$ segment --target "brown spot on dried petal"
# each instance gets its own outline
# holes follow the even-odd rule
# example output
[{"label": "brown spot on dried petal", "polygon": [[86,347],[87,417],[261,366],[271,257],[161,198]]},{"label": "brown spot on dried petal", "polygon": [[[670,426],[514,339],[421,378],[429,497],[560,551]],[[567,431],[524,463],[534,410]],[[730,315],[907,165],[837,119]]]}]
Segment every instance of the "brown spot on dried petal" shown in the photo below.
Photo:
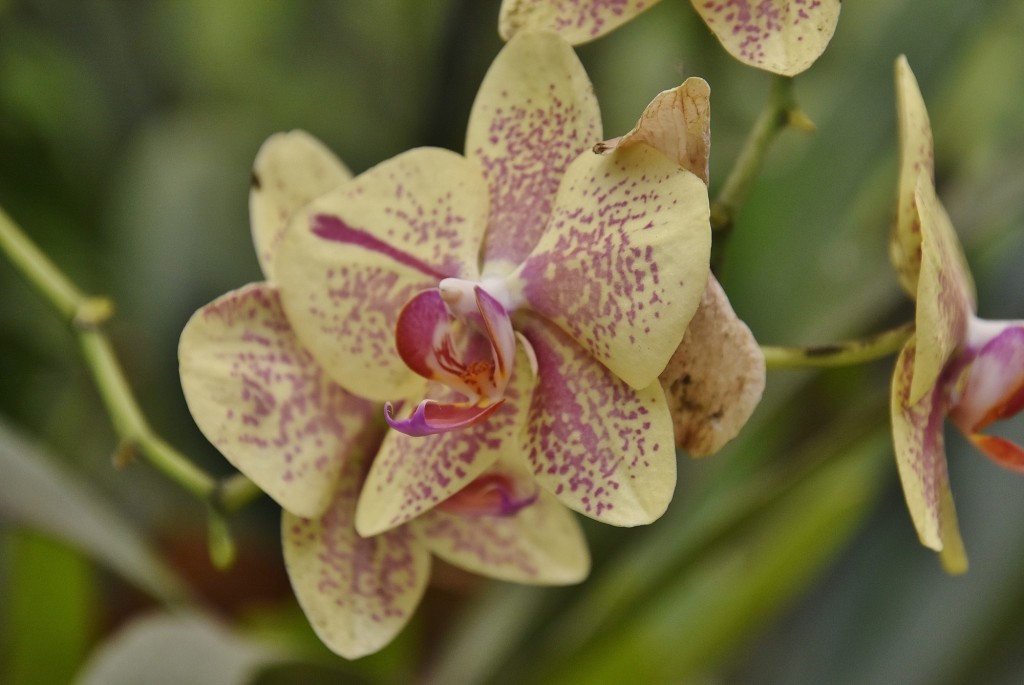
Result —
[{"label": "brown spot on dried petal", "polygon": [[668,401],[674,424],[676,445],[696,457],[707,456],[716,452],[736,436],[759,402],[765,386],[765,362],[759,347],[748,327],[736,316],[722,288],[712,275],[708,282],[699,307],[689,326],[681,344],[660,377]]}]

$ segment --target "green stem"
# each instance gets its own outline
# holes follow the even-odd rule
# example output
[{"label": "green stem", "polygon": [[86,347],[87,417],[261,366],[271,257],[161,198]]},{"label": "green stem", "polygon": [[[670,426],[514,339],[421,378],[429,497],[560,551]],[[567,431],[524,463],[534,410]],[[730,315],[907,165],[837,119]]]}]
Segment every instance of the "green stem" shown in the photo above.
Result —
[{"label": "green stem", "polygon": [[11,218],[0,207],[0,247],[32,286],[40,292],[61,317],[71,324],[86,362],[115,430],[122,441],[117,453],[125,461],[138,453],[144,456],[151,464],[185,489],[210,505],[211,515],[218,517],[211,526],[222,533],[227,527],[219,519],[219,511],[234,511],[255,498],[261,491],[241,474],[219,482],[162,439],[152,431],[132,392],[107,336],[98,328],[112,314],[113,308],[109,299],[86,296],[29,240]]},{"label": "green stem", "polygon": [[227,512],[233,512],[241,508],[260,495],[262,491],[250,480],[241,474],[236,474],[222,480],[219,485],[217,500],[221,509]]},{"label": "green stem", "polygon": [[796,106],[793,94],[793,78],[775,75],[767,101],[755,122],[726,180],[711,206],[711,227],[716,233],[714,252],[711,265],[716,272],[720,269],[724,255],[724,249],[733,228],[735,217],[762,165],[768,149],[777,135],[788,126],[810,131],[814,130],[814,125]]},{"label": "green stem", "polygon": [[859,364],[881,358],[898,352],[914,332],[914,323],[907,323],[897,328],[865,338],[827,345],[804,347],[779,347],[761,346],[768,368],[832,367]]}]

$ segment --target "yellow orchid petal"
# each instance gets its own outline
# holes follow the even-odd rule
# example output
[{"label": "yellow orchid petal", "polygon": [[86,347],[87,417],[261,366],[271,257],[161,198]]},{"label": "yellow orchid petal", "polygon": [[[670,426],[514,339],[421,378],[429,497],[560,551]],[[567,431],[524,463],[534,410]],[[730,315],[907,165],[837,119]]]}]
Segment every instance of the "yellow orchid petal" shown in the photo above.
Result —
[{"label": "yellow orchid petal", "polygon": [[[435,508],[409,524],[422,544],[447,562],[472,572],[506,581],[535,585],[565,585],[579,582],[586,578],[590,568],[590,557],[583,531],[575,516],[552,495],[539,490],[534,501],[510,515],[462,515]],[[528,482],[529,474],[523,475]]]},{"label": "yellow orchid petal", "polygon": [[432,148],[417,148],[383,163],[305,206],[295,215],[280,244],[275,268],[284,306],[299,337],[337,383],[358,395],[383,402],[416,394],[423,389],[424,380],[408,369],[395,349],[394,332],[400,309],[415,293],[434,287],[447,276],[477,279],[476,266],[487,214],[487,190],[475,165],[453,152]]},{"label": "yellow orchid petal", "polygon": [[592,0],[588,1],[572,0],[503,0],[499,16],[499,33],[506,41],[521,31],[551,31],[557,33],[574,46],[599,38],[630,20],[643,11],[657,4],[658,0]]},{"label": "yellow orchid petal", "polygon": [[737,435],[760,401],[765,385],[766,370],[764,356],[749,329],[735,314],[724,291],[715,278],[710,276],[700,306],[690,323],[681,344],[660,377],[674,422],[676,445],[696,458],[714,454]]},{"label": "yellow orchid petal", "polygon": [[943,564],[952,573],[966,570],[966,560],[949,485],[943,433],[944,406],[941,389],[937,388],[916,402],[911,402],[911,379],[915,374],[917,358],[916,340],[912,338],[904,347],[898,359],[893,379],[891,399],[891,413],[896,460],[908,507],[922,544],[942,553]]},{"label": "yellow orchid petal", "polygon": [[763,0],[692,0],[693,6],[729,53],[745,64],[786,76],[794,76],[809,68],[825,50],[836,28],[841,7],[841,0]]},{"label": "yellow orchid petal", "polygon": [[919,174],[915,194],[915,205],[920,219],[921,245],[921,266],[917,289],[916,326],[917,352],[909,401],[913,405],[934,388],[946,364],[963,342],[967,333],[968,321],[974,310],[973,285],[960,245],[949,217],[935,194],[931,179],[923,172]]},{"label": "yellow orchid petal", "polygon": [[468,428],[419,437],[415,437],[393,430],[388,433],[368,474],[357,512],[356,525],[362,535],[373,535],[402,524],[431,509],[457,492],[489,468],[504,454],[522,455],[521,433],[534,382],[527,353],[519,349],[516,356],[515,366],[501,406],[483,422]]},{"label": "yellow orchid petal", "polygon": [[365,400],[352,396],[331,381],[297,340],[281,308],[277,292],[267,284],[254,284],[226,294],[195,313],[182,332],[179,347],[181,384],[190,410],[201,431],[232,463],[285,509],[301,516],[318,516],[330,504],[335,482],[347,458],[359,458],[367,427],[374,424],[379,409]]},{"label": "yellow orchid petal", "polygon": [[710,131],[710,87],[704,79],[691,77],[678,87],[661,92],[646,108],[634,128],[624,136],[600,143],[593,149],[601,155],[635,143],[646,143],[701,179],[707,185],[709,181]]},{"label": "yellow orchid petal", "polygon": [[915,196],[919,175],[925,173],[930,181],[934,181],[933,139],[927,110],[917,82],[905,57],[901,55],[895,62],[895,74],[900,157],[897,206],[897,213],[890,244],[891,261],[896,269],[902,286],[912,298],[917,298],[917,285],[921,262],[921,245],[920,222],[915,201]]},{"label": "yellow orchid petal", "polygon": [[647,145],[633,145],[606,156],[584,154],[569,167],[560,189],[551,223],[534,250],[513,276],[519,279],[528,305],[558,325],[595,358],[635,389],[646,388],[657,379],[679,344],[700,300],[708,278],[711,237],[707,188],[695,175],[679,169],[676,163]]},{"label": "yellow orchid petal", "polygon": [[477,162],[487,181],[491,202],[484,256],[484,273],[503,275],[521,261],[536,244],[548,221],[560,180],[568,165],[581,153],[591,148],[601,137],[601,119],[593,88],[582,65],[569,45],[555,34],[524,33],[513,38],[499,54],[488,71],[471,110],[466,141],[466,156]]},{"label": "yellow orchid petal", "polygon": [[265,277],[270,281],[274,280],[273,265],[276,248],[293,213],[316,197],[342,184],[351,178],[351,173],[333,153],[317,139],[300,129],[285,133],[277,133],[266,140],[258,152],[253,166],[249,203],[251,226],[258,259]]},{"label": "yellow orchid petal", "polygon": [[523,317],[522,332],[532,345],[538,365],[538,379],[530,406],[525,438],[528,463],[536,480],[567,507],[605,523],[622,526],[646,525],[660,517],[667,507],[675,488],[676,468],[672,421],[662,388],[657,380],[645,388],[634,390],[597,361],[555,325],[535,314]]},{"label": "yellow orchid petal", "polygon": [[377,651],[386,646],[409,621],[425,590],[430,570],[430,555],[408,528],[400,528],[372,538],[358,536],[353,524],[364,461],[356,458],[346,464],[330,507],[320,518],[304,519],[285,512],[281,521],[284,557],[289,577],[299,603],[318,636],[332,650],[345,658],[354,659]]}]

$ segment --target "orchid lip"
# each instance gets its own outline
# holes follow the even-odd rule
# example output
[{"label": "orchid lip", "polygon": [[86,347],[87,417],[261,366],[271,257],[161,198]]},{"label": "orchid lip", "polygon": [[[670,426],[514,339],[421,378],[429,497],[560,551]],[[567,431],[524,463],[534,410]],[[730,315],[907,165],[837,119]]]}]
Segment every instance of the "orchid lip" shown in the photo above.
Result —
[{"label": "orchid lip", "polygon": [[[463,396],[462,401],[444,402],[428,399],[418,405],[412,415],[404,419],[396,419],[389,406],[385,418],[394,429],[412,436],[424,436],[474,426],[486,419],[503,402],[515,358],[516,338],[507,310],[501,301],[480,285],[469,281],[451,278],[443,280],[439,288],[424,291],[413,297],[403,308],[396,326],[396,348],[409,368],[429,380],[436,381]],[[469,319],[469,329],[456,328],[456,319]],[[460,331],[469,337],[459,337]]]},{"label": "orchid lip", "polygon": [[394,406],[389,402],[385,402],[385,419],[392,428],[411,437],[422,437],[471,427],[480,424],[492,415],[505,401],[501,398],[494,402],[484,405],[456,404],[445,404],[430,400],[423,400],[409,417],[402,419],[394,418]]},{"label": "orchid lip", "polygon": [[516,482],[508,476],[497,473],[490,473],[477,478],[451,497],[437,506],[439,510],[467,516],[482,515],[511,517],[538,500],[539,490],[535,486],[528,496],[517,493]]}]

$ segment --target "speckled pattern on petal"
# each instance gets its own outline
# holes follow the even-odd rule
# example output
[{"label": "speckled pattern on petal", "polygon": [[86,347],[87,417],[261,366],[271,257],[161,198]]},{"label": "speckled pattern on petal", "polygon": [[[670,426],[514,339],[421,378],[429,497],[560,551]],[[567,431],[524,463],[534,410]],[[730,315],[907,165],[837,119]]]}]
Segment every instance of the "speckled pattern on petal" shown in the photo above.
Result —
[{"label": "speckled pattern on petal", "polygon": [[946,365],[966,338],[968,321],[974,310],[973,283],[951,221],[936,195],[930,178],[923,171],[919,176],[914,201],[921,221],[922,259],[917,291],[916,325],[917,355],[910,395],[911,403],[917,402],[934,386]]},{"label": "speckled pattern on petal", "polygon": [[389,432],[370,471],[359,506],[357,526],[361,533],[368,535],[392,528],[414,518],[449,497],[486,470],[505,452],[522,453],[520,435],[534,381],[526,354],[521,351],[517,354],[515,369],[506,393],[505,403],[481,424],[469,428],[422,437],[412,437],[396,431]]},{"label": "speckled pattern on petal", "polygon": [[782,75],[793,76],[807,69],[825,50],[835,30],[841,7],[841,0],[692,0],[692,4],[727,51],[735,58],[746,64]]},{"label": "speckled pattern on petal", "polygon": [[372,538],[363,538],[357,534],[353,524],[356,503],[362,480],[362,462],[355,460],[347,465],[331,507],[318,519],[304,519],[285,513],[281,522],[285,562],[298,601],[317,634],[326,645],[341,656],[351,659],[375,652],[390,642],[409,620],[425,589],[429,575],[430,555],[407,528],[400,528]]},{"label": "speckled pattern on petal", "polygon": [[933,182],[934,178],[933,138],[927,110],[916,80],[905,57],[900,55],[895,64],[897,119],[899,135],[900,167],[898,184],[897,211],[890,243],[890,257],[899,277],[901,285],[912,298],[917,297],[917,286],[921,263],[921,246],[920,221],[914,199],[919,175],[923,173]]},{"label": "speckled pattern on petal", "polygon": [[342,187],[315,200],[296,215],[280,245],[275,268],[284,306],[299,337],[337,382],[356,394],[383,402],[422,391],[422,380],[409,370],[396,353],[393,330],[401,307],[417,292],[437,285],[442,277],[453,276],[476,279],[478,255],[488,208],[487,191],[475,165],[452,152],[422,147],[378,165]]},{"label": "speckled pattern on petal", "polygon": [[915,404],[909,402],[911,380],[916,359],[916,343],[912,338],[904,347],[898,359],[893,379],[891,401],[891,413],[895,453],[906,501],[922,544],[935,550],[943,551],[950,563],[959,557],[966,564],[949,486],[943,431],[944,406],[943,390],[937,387]]},{"label": "speckled pattern on petal", "polygon": [[491,204],[488,231],[485,246],[485,273],[496,265],[515,266],[533,248],[546,225],[561,176],[570,162],[601,139],[600,113],[587,74],[570,47],[555,35],[525,33],[511,40],[494,61],[479,91],[470,116],[466,146],[467,157],[478,162],[490,189]]},{"label": "speckled pattern on petal", "polygon": [[533,347],[538,364],[538,381],[530,408],[526,436],[527,459],[535,478],[565,505],[592,518],[615,525],[628,526],[647,524],[661,516],[671,499],[675,487],[676,467],[672,422],[660,383],[636,391],[605,368],[556,326],[536,315],[527,315],[521,330]]},{"label": "speckled pattern on petal", "polygon": [[589,554],[582,530],[572,513],[547,492],[540,491],[535,502],[508,516],[455,514],[434,509],[410,523],[418,538],[435,554],[451,564],[479,574],[512,582],[540,585],[557,585],[581,582],[589,572]]},{"label": "speckled pattern on petal", "polygon": [[316,516],[328,505],[339,473],[346,458],[363,447],[364,435],[380,408],[349,394],[331,381],[297,340],[280,306],[277,291],[265,284],[254,284],[225,295],[198,311],[184,328],[179,347],[181,382],[191,413],[203,433],[230,461],[286,509],[304,516]]},{"label": "speckled pattern on petal", "polygon": [[711,239],[707,188],[695,175],[679,169],[677,164],[649,146],[639,143],[606,156],[588,154],[581,157],[569,168],[559,193],[550,227],[516,274],[530,307],[556,323],[603,364],[636,389],[646,387],[657,378],[680,343],[688,323],[699,304],[708,276]]},{"label": "speckled pattern on petal", "polygon": [[517,33],[525,31],[553,31],[575,46],[602,36],[630,20],[643,11],[657,4],[658,0],[503,0],[499,17],[499,32],[506,41]]}]

